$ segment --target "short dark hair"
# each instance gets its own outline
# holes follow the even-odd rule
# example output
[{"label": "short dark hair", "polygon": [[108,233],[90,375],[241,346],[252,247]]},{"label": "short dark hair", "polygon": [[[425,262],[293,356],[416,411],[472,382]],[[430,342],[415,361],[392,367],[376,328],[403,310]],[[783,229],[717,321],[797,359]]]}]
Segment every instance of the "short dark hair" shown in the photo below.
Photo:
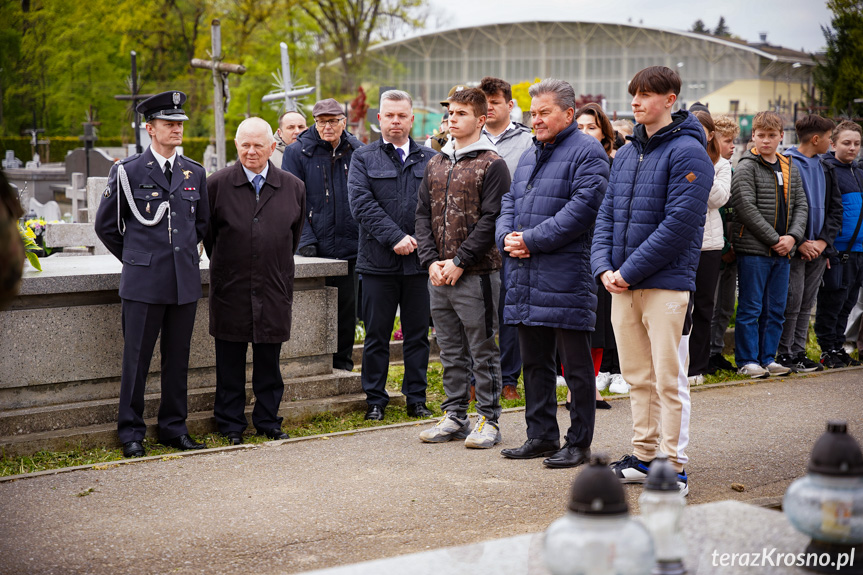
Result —
[{"label": "short dark hair", "polygon": [[504,98],[508,103],[512,98],[512,93],[511,84],[499,78],[487,76],[482,79],[478,88],[487,96],[493,96],[501,92]]},{"label": "short dark hair", "polygon": [[577,123],[578,116],[587,115],[592,116],[595,120],[601,131],[603,136],[600,142],[608,155],[611,155],[616,137],[615,132],[610,121],[599,104],[591,102],[583,106],[576,111],[574,117]]},{"label": "short dark hair", "polygon": [[648,92],[656,94],[666,94],[673,93],[678,97],[681,89],[681,79],[677,72],[665,66],[651,66],[637,72],[630,82],[628,88],[630,95],[635,96],[637,92]]},{"label": "short dark hair", "polygon": [[476,88],[470,88],[458,91],[448,98],[449,103],[458,103],[470,106],[473,110],[476,117],[487,116],[488,110],[487,101],[485,93]]},{"label": "short dark hair", "polygon": [[795,128],[798,138],[801,143],[808,143],[814,135],[823,134],[830,132],[835,128],[835,123],[831,120],[815,114],[809,114],[796,121]]}]

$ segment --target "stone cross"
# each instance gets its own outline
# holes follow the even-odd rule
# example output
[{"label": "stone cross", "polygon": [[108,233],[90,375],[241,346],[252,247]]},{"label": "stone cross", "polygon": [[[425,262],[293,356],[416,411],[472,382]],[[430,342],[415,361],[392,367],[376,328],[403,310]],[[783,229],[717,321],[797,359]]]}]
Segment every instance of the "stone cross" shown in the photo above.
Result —
[{"label": "stone cross", "polygon": [[281,79],[278,74],[273,74],[277,81],[277,85],[282,91],[266,95],[262,98],[262,102],[266,103],[278,100],[284,98],[285,104],[284,111],[297,111],[297,107],[296,98],[304,96],[315,92],[315,87],[301,87],[294,90],[291,74],[287,44],[280,41],[281,63]]},{"label": "stone cross", "polygon": [[[87,254],[101,255],[109,253],[97,236],[94,229],[94,223],[98,206],[108,182],[108,178],[102,177],[92,177],[87,180],[86,200],[87,204],[88,223],[70,223],[46,224],[46,230],[44,236],[45,246],[51,248],[64,247],[64,255],[81,255],[79,251],[68,248],[85,247]],[[79,174],[73,174],[73,183],[82,183],[74,177]]]},{"label": "stone cross", "polygon": [[212,43],[211,60],[191,59],[191,67],[212,70],[214,85],[214,107],[216,151],[218,169],[224,168],[226,164],[225,135],[224,118],[225,106],[229,100],[229,96],[227,80],[229,72],[241,75],[245,73],[246,68],[239,64],[230,64],[222,62],[220,23],[219,19],[213,19],[211,29]]},{"label": "stone cross", "polygon": [[77,223],[81,221],[79,210],[79,201],[86,201],[87,198],[85,186],[85,174],[78,172],[71,173],[71,185],[64,186],[65,195],[67,199],[71,199],[72,203],[72,222]]},{"label": "stone cross", "polygon": [[131,94],[117,95],[113,96],[116,100],[131,101],[131,109],[133,117],[133,122],[132,124],[135,135],[135,149],[136,153],[142,153],[143,149],[141,143],[139,126],[140,128],[139,115],[136,108],[139,102],[147,99],[153,95],[149,94],[138,94],[137,75],[136,52],[131,50],[131,75],[129,80],[130,90]]}]

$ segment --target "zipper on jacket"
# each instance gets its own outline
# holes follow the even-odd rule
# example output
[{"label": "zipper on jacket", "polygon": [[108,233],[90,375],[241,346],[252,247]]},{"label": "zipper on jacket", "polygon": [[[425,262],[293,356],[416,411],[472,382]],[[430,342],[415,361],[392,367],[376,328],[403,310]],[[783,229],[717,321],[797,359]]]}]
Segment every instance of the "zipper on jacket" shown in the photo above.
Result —
[{"label": "zipper on jacket", "polygon": [[637,180],[637,176],[642,162],[643,162],[644,152],[640,152],[631,188],[630,198],[628,212],[627,224],[624,229],[624,240],[623,244],[625,258],[625,252],[628,245],[628,235],[629,223],[632,219],[632,202],[634,195],[634,191]]}]

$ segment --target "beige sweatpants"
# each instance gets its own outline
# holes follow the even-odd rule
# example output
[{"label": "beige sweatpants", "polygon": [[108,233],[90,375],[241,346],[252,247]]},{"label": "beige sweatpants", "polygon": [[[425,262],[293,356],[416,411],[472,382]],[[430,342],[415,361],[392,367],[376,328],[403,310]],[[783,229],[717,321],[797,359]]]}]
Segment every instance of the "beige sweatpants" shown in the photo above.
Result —
[{"label": "beige sweatpants", "polygon": [[684,451],[688,444],[691,406],[689,384],[687,376],[689,339],[692,322],[691,294],[687,291],[644,289],[612,295],[611,318],[617,344],[622,376],[631,385],[630,398],[633,421],[633,454],[643,461],[651,461],[657,456],[657,449],[666,454],[677,471],[681,472],[688,459]]}]

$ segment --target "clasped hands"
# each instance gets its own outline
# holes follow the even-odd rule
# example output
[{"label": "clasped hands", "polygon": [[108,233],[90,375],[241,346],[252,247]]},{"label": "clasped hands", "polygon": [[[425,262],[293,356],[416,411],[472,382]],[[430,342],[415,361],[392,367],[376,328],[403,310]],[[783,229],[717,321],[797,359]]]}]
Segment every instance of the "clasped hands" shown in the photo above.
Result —
[{"label": "clasped hands", "polygon": [[509,253],[509,257],[522,258],[530,258],[530,252],[524,241],[522,232],[511,232],[504,237],[504,250]]},{"label": "clasped hands", "polygon": [[409,255],[417,249],[417,242],[415,238],[409,235],[405,235],[393,248],[393,251],[398,255]]},{"label": "clasped hands", "polygon": [[463,274],[464,270],[453,264],[453,259],[448,259],[443,261],[437,261],[432,263],[429,268],[429,277],[433,286],[438,286],[449,285],[454,286]]},{"label": "clasped hands", "polygon": [[620,294],[626,292],[630,284],[627,283],[622,277],[619,270],[615,271],[609,271],[603,272],[600,276],[601,281],[608,292],[614,294]]}]

